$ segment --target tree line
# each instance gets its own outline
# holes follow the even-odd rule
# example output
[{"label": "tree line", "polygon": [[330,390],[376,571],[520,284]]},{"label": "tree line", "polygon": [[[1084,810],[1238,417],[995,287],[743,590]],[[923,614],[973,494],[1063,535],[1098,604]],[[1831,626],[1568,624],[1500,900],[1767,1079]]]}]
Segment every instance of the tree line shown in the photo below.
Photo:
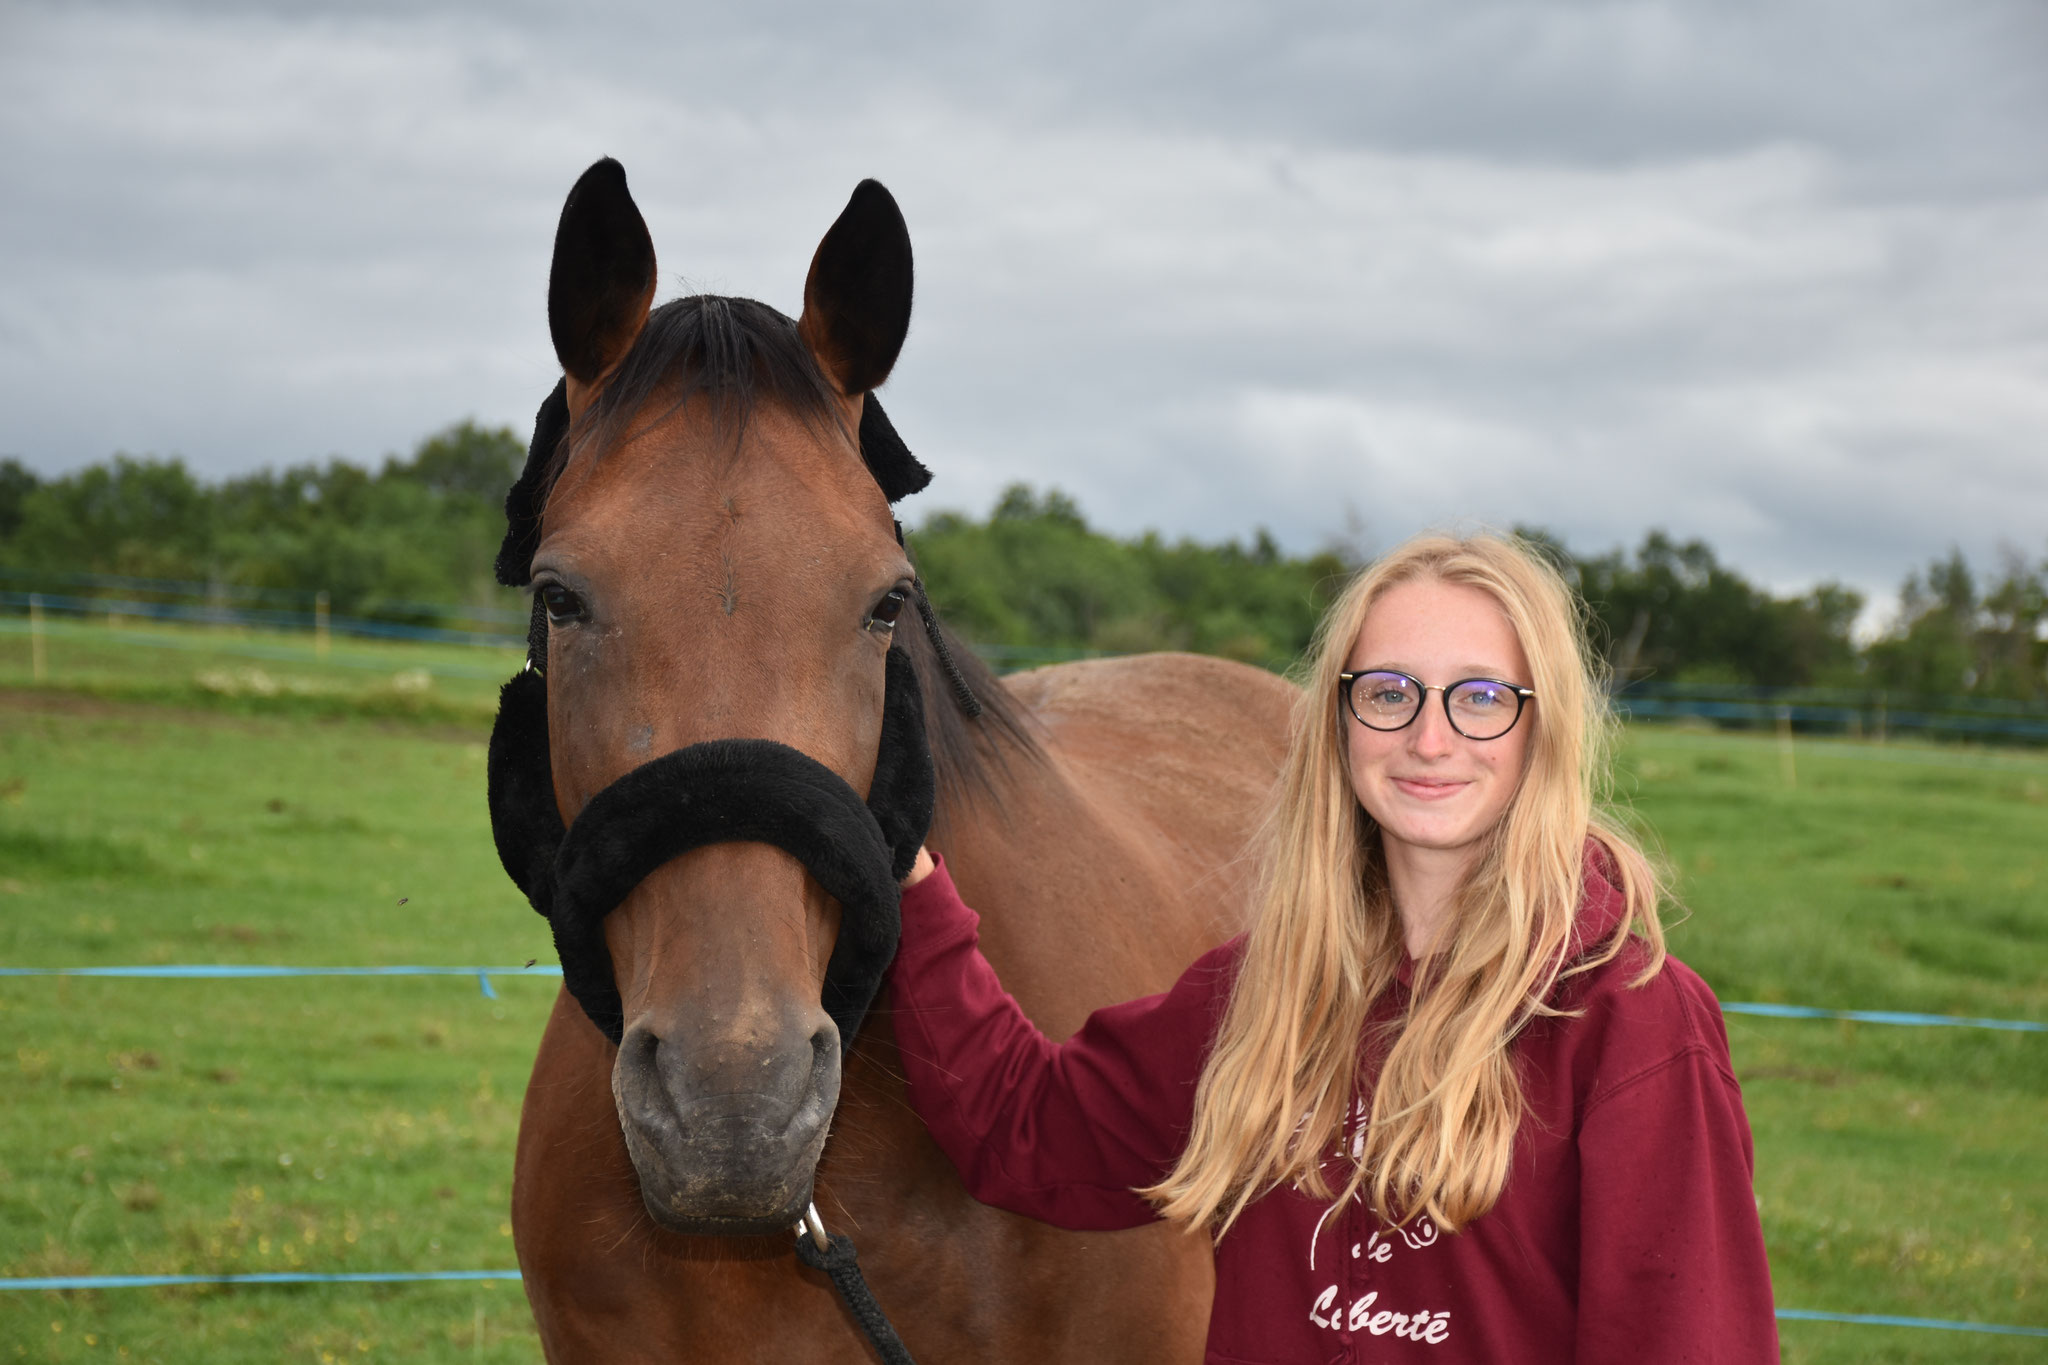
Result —
[{"label": "tree line", "polygon": [[[1652,529],[1636,547],[1583,555],[1541,527],[1517,526],[1514,532],[1549,556],[1586,601],[1594,644],[1604,651],[1617,681],[1884,689],[1920,695],[1974,695],[2024,701],[2048,701],[2048,558],[2033,562],[2009,552],[1989,576],[1974,570],[1958,550],[1906,575],[1898,620],[1877,639],[1859,644],[1853,630],[1865,600],[1857,590],[1829,581],[1801,594],[1773,595],[1721,562],[1709,545]],[[1007,490],[984,522],[951,512],[930,516],[912,542],[936,605],[968,637],[983,644],[1108,650],[1187,648],[1283,668],[1304,650],[1320,614],[1355,566],[1354,556],[1334,551],[1300,557],[1283,555],[1266,533],[1213,546],[1145,534],[1121,540],[1091,530],[1070,498],[1017,485]]]},{"label": "tree line", "polygon": [[[437,610],[520,607],[520,597],[494,584],[490,564],[503,530],[502,497],[525,457],[514,431],[462,422],[426,438],[412,453],[371,469],[335,459],[206,483],[179,461],[120,457],[46,480],[13,459],[0,459],[0,564],[14,577],[73,572],[327,593],[335,613],[430,621]],[[1880,688],[1906,693],[2048,701],[2048,562],[2009,551],[1987,571],[1954,551],[1906,575],[1897,618],[1878,639],[1860,643],[1852,631],[1864,597],[1838,582],[1780,597],[1748,581],[1704,543],[1650,530],[1639,545],[1586,555],[1540,527],[1515,531],[1549,555],[1588,602],[1594,636],[1621,681]],[[1356,564],[1345,551],[1287,555],[1265,531],[1213,545],[1148,533],[1124,539],[1093,529],[1068,495],[1015,484],[983,519],[947,510],[928,515],[909,542],[937,608],[964,638],[1017,660],[1058,653],[1189,649],[1283,669],[1305,648],[1321,612]]]},{"label": "tree line", "polygon": [[504,493],[524,462],[524,444],[511,430],[462,422],[426,438],[412,454],[371,469],[338,459],[256,472],[208,484],[178,460],[139,459],[122,455],[46,481],[13,459],[0,460],[0,564],[21,573],[81,573],[326,593],[336,614],[411,620],[433,617],[432,603],[458,607],[519,607],[518,596],[495,585],[491,564],[504,530]]}]

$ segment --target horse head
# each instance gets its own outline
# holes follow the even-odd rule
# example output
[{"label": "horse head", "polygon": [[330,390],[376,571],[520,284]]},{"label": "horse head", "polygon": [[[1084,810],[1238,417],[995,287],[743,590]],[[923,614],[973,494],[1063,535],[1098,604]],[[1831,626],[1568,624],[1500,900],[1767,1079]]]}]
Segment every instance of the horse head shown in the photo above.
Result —
[{"label": "horse head", "polygon": [[[887,430],[869,393],[889,375],[907,331],[913,279],[909,236],[894,201],[878,183],[864,181],[816,250],[796,321],[754,300],[695,296],[656,306],[653,242],[615,161],[595,164],[569,194],[557,233],[548,296],[549,329],[566,378],[554,402],[566,426],[552,448],[538,436],[527,491],[543,499],[529,569],[544,630],[545,725],[553,806],[570,829],[596,798],[620,808],[626,779],[664,756],[769,740],[863,793],[877,777],[894,636],[914,627],[914,574],[893,522],[889,501],[926,477],[904,449],[863,451],[862,435]],[[842,901],[792,852],[743,833],[705,841],[652,867],[600,921],[616,999],[613,1099],[647,1210],[665,1228],[698,1235],[786,1231],[804,1211],[839,1093],[842,1035],[820,994],[842,934]]]}]

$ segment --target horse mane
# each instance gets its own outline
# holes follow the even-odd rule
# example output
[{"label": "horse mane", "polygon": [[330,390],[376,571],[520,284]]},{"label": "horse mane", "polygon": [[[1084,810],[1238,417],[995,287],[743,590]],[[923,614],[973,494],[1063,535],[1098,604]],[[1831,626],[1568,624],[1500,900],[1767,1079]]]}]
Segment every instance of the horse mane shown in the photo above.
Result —
[{"label": "horse mane", "polygon": [[942,832],[966,807],[985,801],[999,810],[1013,757],[1027,763],[1043,762],[1045,755],[1037,737],[1037,722],[987,665],[934,616],[934,627],[945,636],[955,666],[982,707],[979,716],[969,716],[956,698],[952,683],[927,632],[908,613],[897,631],[914,667],[924,703],[925,727],[937,774],[937,798],[934,829]]},{"label": "horse mane", "polygon": [[[643,330],[591,406],[563,435],[548,459],[541,487],[550,491],[573,451],[588,444],[603,450],[622,440],[639,414],[660,394],[669,399],[648,425],[661,422],[697,397],[708,398],[715,427],[737,446],[753,411],[770,402],[818,430],[840,424],[837,395],[789,316],[755,299],[692,294],[652,309]],[[971,718],[962,708],[932,642],[911,613],[896,631],[916,670],[938,782],[937,828],[968,805],[984,801],[1000,806],[1012,758],[1032,763],[1045,757],[1030,714],[979,657],[940,623],[956,666],[981,705],[981,716]],[[921,487],[928,476],[903,445],[870,393],[866,407],[877,421],[864,420],[856,443],[890,500]]]}]

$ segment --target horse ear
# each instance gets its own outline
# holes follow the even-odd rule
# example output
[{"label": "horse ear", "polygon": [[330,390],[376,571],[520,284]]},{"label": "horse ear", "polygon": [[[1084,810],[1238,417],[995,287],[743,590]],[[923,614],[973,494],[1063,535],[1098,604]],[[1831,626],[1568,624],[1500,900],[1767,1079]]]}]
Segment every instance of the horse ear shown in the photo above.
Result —
[{"label": "horse ear", "polygon": [[549,280],[548,313],[552,340],[565,373],[578,384],[591,385],[626,354],[646,322],[656,283],[656,261],[649,231],[629,193],[623,167],[607,157],[590,166],[571,189],[559,220]]},{"label": "horse ear", "polygon": [[912,251],[907,227],[894,198],[879,182],[867,178],[856,187],[844,210],[823,238],[813,258],[806,283],[799,332],[839,391],[850,396],[876,388],[888,377],[908,331],[913,291]]}]

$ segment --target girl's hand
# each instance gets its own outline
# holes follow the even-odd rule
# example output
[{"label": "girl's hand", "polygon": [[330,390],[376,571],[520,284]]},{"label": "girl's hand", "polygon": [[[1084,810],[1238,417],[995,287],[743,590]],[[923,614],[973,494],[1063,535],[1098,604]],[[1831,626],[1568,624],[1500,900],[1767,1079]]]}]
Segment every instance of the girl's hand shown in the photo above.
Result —
[{"label": "girl's hand", "polygon": [[914,866],[901,883],[902,888],[907,890],[921,881],[934,870],[935,864],[929,849],[920,845]]}]

